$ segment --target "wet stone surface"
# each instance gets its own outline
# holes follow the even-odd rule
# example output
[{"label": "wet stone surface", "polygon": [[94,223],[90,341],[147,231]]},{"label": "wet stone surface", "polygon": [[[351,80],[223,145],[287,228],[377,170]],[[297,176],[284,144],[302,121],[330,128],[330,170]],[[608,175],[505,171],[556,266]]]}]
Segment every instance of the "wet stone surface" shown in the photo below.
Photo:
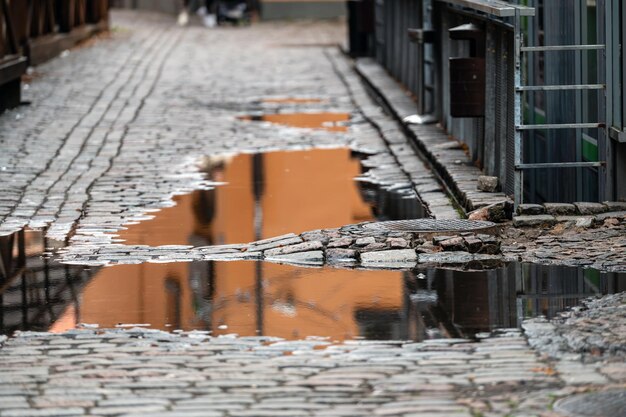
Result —
[{"label": "wet stone surface", "polygon": [[626,366],[623,362],[626,358],[626,345],[624,345],[624,334],[626,334],[626,293],[608,295],[600,299],[593,299],[583,302],[582,306],[573,308],[569,311],[561,313],[558,318],[548,321],[544,319],[535,319],[525,322],[524,328],[529,337],[533,347],[554,357],[561,357],[571,354],[577,355],[587,362],[596,362],[608,358],[619,363],[616,372],[626,374]]},{"label": "wet stone surface", "polygon": [[[605,271],[626,272],[626,213],[616,212],[610,212],[600,216],[604,217],[591,219],[589,223],[581,223],[581,216],[573,216],[558,224],[552,222],[545,229],[529,228],[505,228],[502,234],[502,249],[504,253],[521,261],[548,264],[558,264],[588,267]],[[538,215],[529,218],[538,218],[544,216]]]},{"label": "wet stone surface", "polygon": [[[359,177],[359,181],[391,189],[405,198],[416,198],[416,185],[435,184],[421,163],[392,122],[368,96],[343,56],[336,49],[312,48],[277,48],[273,40],[288,37],[303,44],[342,37],[343,25],[321,24],[317,31],[296,30],[297,26],[264,25],[250,30],[228,31],[229,43],[219,42],[222,30],[208,31],[194,27],[183,29],[172,27],[167,17],[136,18],[133,14],[114,14],[114,24],[124,28],[107,40],[44,65],[39,70],[43,75],[27,89],[32,106],[7,113],[0,117],[0,140],[8,145],[0,158],[5,188],[0,205],[0,235],[9,235],[26,226],[33,228],[49,227],[47,237],[63,240],[72,235],[72,243],[102,245],[110,243],[103,231],[117,231],[124,225],[146,219],[146,213],[171,206],[172,195],[216,187],[217,183],[207,180],[201,168],[202,156],[218,157],[240,152],[247,153],[317,148],[348,147],[370,157],[363,162],[370,170]],[[261,112],[269,115],[310,114],[347,114],[348,121],[338,125],[337,129],[294,127],[268,122],[245,121],[239,117],[252,112]],[[257,68],[243,85],[232,82],[232,59],[228,57],[238,43],[254,49],[239,60],[239,68]],[[98,85],[91,85],[78,101],[73,92],[75,87],[87,84],[82,75],[90,64],[107,74]],[[442,217],[449,202],[440,198],[441,202],[429,211]],[[211,48],[197,49],[199,39]],[[38,104],[46,101],[41,112]],[[416,174],[421,181],[412,182]]]},{"label": "wet stone surface", "polygon": [[[150,220],[153,212],[172,206],[171,196],[219,187],[220,182],[207,179],[205,169],[213,161],[239,152],[248,153],[302,149],[348,147],[363,156],[364,171],[356,180],[384,190],[412,203],[404,212],[416,217],[427,215],[440,219],[454,219],[460,217],[438,181],[410,147],[399,126],[376,105],[346,59],[336,49],[304,48],[276,48],[272,40],[287,34],[302,37],[302,44],[317,43],[318,38],[343,37],[343,26],[328,25],[315,32],[300,30],[294,35],[291,26],[264,25],[247,31],[229,31],[229,45],[218,41],[222,30],[205,31],[200,28],[177,29],[164,17],[114,14],[114,23],[124,29],[89,48],[83,48],[37,69],[42,75],[30,85],[25,97],[34,104],[0,115],[0,140],[4,146],[0,161],[3,192],[0,198],[0,234],[7,237],[24,227],[45,228],[48,238],[62,240],[70,237],[71,256],[66,260],[96,265],[124,258],[131,262],[195,259],[176,247],[168,254],[164,246],[146,254],[147,248],[108,246],[115,241],[114,234],[130,224]],[[589,266],[613,272],[624,268],[620,239],[600,233],[588,235],[594,245],[566,245],[565,250],[533,253],[533,242],[519,244],[514,236],[505,255],[525,260]],[[245,121],[237,117],[258,113],[266,115],[319,114],[349,114],[349,121],[334,122],[330,129],[297,128],[270,122]],[[245,85],[230,82],[233,69],[228,55],[236,44],[247,44],[251,35],[257,42],[240,67],[257,68],[254,79],[246,78]],[[106,74],[101,83],[91,85],[86,79],[90,65],[95,65]],[[430,127],[415,127],[422,131],[420,141],[438,141],[441,135],[429,132]],[[485,206],[493,201],[472,193],[473,206]],[[442,153],[463,152],[440,143]],[[259,65],[258,56],[262,56],[273,65]],[[424,210],[414,210],[418,194]],[[198,51],[196,41],[212,46]],[[593,226],[607,213],[594,215]],[[589,258],[587,247],[598,248]],[[602,218],[602,222],[615,222],[613,218]],[[275,73],[276,67],[285,68],[285,72]],[[191,56],[198,65],[189,66]],[[381,249],[378,241],[371,249]],[[78,98],[74,91],[84,92]],[[208,82],[207,73],[214,74]]]},{"label": "wet stone surface", "polygon": [[[623,270],[624,220],[587,206],[573,207],[593,219],[573,222],[572,229],[504,231],[503,239],[474,232],[441,236],[365,230],[362,224],[275,233],[227,243],[203,238],[207,231],[197,228],[186,241],[121,244],[116,235],[123,227],[152,220],[155,212],[174,205],[174,195],[219,189],[223,182],[205,175],[217,163],[234,155],[320,148],[348,148],[363,157],[359,182],[414,201],[419,196],[424,210],[410,213],[449,220],[460,217],[438,181],[407,143],[400,126],[371,99],[349,62],[335,48],[277,47],[275,39],[288,39],[303,45],[341,41],[346,28],[334,23],[265,25],[238,30],[177,29],[166,16],[113,14],[119,28],[110,39],[68,54],[37,69],[44,75],[30,84],[26,97],[33,105],[0,115],[0,182],[0,235],[11,236],[25,227],[46,229],[45,252],[59,252],[63,264],[35,253],[27,256],[34,266],[2,290],[2,322],[18,317],[12,328],[42,328],[52,332],[21,332],[8,339],[0,335],[0,416],[282,416],[535,416],[545,414],[556,400],[579,391],[626,383],[621,326],[607,330],[607,323],[623,322],[620,298],[605,298],[557,322],[530,322],[525,335],[515,328],[476,334],[476,327],[515,327],[528,310],[553,316],[580,299],[563,299],[564,283],[581,282],[580,294],[596,295],[624,289],[618,277],[597,278],[594,271],[575,270],[576,279],[550,271],[519,280],[532,265],[511,265],[514,275],[499,269],[455,277],[452,271],[375,271],[395,274],[398,304],[415,314],[374,314],[341,306],[359,326],[348,341],[290,333],[285,339],[258,335],[258,323],[213,320],[216,311],[231,306],[248,318],[256,316],[245,309],[265,303],[281,329],[297,312],[293,306],[317,308],[309,299],[297,304],[288,281],[278,273],[274,293],[263,294],[262,268],[285,266],[251,261],[272,258],[274,262],[404,270],[429,265],[471,270],[497,267],[512,259],[595,266],[603,270]],[[142,328],[108,329],[78,322],[89,305],[98,305],[111,327],[120,322],[116,313],[131,314],[137,324],[154,305],[132,310],[111,307],[124,296],[143,304],[135,289],[148,296],[160,295],[155,305],[165,310],[163,328],[194,327],[178,319],[185,314],[203,319],[202,330],[170,332]],[[412,127],[420,142],[457,168],[447,173],[466,182],[458,192],[467,208],[481,208],[504,197],[477,191],[462,149],[434,127]],[[269,115],[342,114],[343,119],[320,128],[285,126]],[[256,283],[257,292],[231,288],[218,297],[211,279],[236,274]],[[112,299],[88,299],[93,276],[109,271],[105,284]],[[402,338],[391,331],[378,336],[385,341],[359,340],[396,321],[412,331]],[[477,340],[428,338],[459,333],[448,313]],[[556,359],[542,329],[558,337]],[[485,304],[497,294],[514,294],[495,306]],[[552,208],[551,216],[574,214],[571,207]],[[246,327],[247,336],[227,335],[231,327]],[[163,280],[154,285],[155,264],[161,264]],[[544,291],[542,282],[556,283],[561,292]],[[337,323],[336,315],[320,309],[323,317]],[[380,297],[362,296],[379,308]],[[122,282],[139,285],[120,292]],[[439,293],[433,285],[452,284]],[[392,340],[422,337],[424,342]],[[266,120],[244,120],[253,113]],[[95,67],[101,82],[92,82]],[[70,238],[66,249],[58,242]],[[354,294],[360,285],[346,287]]]},{"label": "wet stone surface", "polygon": [[[420,264],[432,266],[448,266],[463,269],[489,269],[503,266],[507,259],[500,253],[500,239],[492,235],[464,231],[457,236],[441,236],[395,231],[388,228],[372,227],[373,223],[363,223],[336,228],[311,231],[296,235],[292,233],[246,244],[196,247],[181,245],[156,246],[112,244],[101,246],[82,244],[59,249],[60,261],[67,264],[103,266],[113,264],[124,264],[142,262],[184,262],[198,260],[208,261],[247,260],[263,259],[272,262],[300,265],[332,265],[342,267],[348,260],[354,267],[362,263],[388,269],[411,269]],[[339,255],[338,248],[347,249]],[[376,252],[390,252],[385,255]]]},{"label": "wet stone surface", "polygon": [[[479,412],[502,415],[512,412],[527,415],[543,412],[551,401],[562,396],[562,381],[551,370],[552,364],[536,356],[518,333],[511,331],[473,342],[461,339],[420,343],[396,341],[380,342],[358,341],[336,344],[320,339],[289,341],[268,337],[212,337],[205,332],[166,333],[159,331],[136,328],[127,330],[75,330],[60,334],[25,332],[6,342],[0,352],[2,366],[0,393],[5,405],[0,412],[0,416],[41,415],[59,416],[70,415],[149,415],[284,416],[414,416],[472,416]],[[500,394],[504,390],[524,400],[504,402]]]}]

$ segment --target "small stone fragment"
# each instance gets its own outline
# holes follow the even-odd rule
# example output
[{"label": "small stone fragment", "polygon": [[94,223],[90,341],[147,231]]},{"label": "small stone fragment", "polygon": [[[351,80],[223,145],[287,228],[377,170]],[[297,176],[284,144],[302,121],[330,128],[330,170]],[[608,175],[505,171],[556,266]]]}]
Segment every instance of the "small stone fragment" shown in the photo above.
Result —
[{"label": "small stone fragment", "polygon": [[466,252],[438,252],[440,253],[422,254],[419,255],[419,263],[438,264],[461,264],[470,262],[474,260],[474,255],[470,254]]},{"label": "small stone fragment", "polygon": [[459,237],[455,237],[450,239],[442,241],[440,245],[444,251],[465,251],[466,249],[463,238]]},{"label": "small stone fragment", "polygon": [[400,249],[407,248],[409,245],[407,241],[405,239],[401,238],[388,238],[386,241],[390,248],[395,249]]},{"label": "small stone fragment", "polygon": [[323,244],[319,241],[310,241],[302,243],[283,247],[276,248],[265,251],[265,256],[270,257],[279,255],[286,254],[315,250],[319,249],[323,249]]},{"label": "small stone fragment", "polygon": [[477,189],[481,191],[488,192],[496,192],[499,187],[499,181],[498,177],[492,176],[485,176],[483,175],[478,177]]},{"label": "small stone fragment", "polygon": [[437,236],[433,237],[432,242],[432,244],[436,246],[440,246],[441,242],[451,239],[455,238],[457,236],[448,235],[446,236]]},{"label": "small stone fragment", "polygon": [[520,215],[538,215],[545,214],[545,208],[543,205],[537,204],[520,204],[517,208],[517,214]]},{"label": "small stone fragment", "polygon": [[312,251],[301,252],[281,254],[265,258],[268,260],[273,261],[290,263],[299,264],[299,263],[306,264],[321,264],[324,259],[324,255],[321,250]]},{"label": "small stone fragment", "polygon": [[551,215],[539,215],[535,216],[517,216],[513,218],[513,227],[526,227],[547,226],[551,226],[556,225],[557,221],[555,217]]},{"label": "small stone fragment", "polygon": [[574,204],[579,214],[584,215],[591,215],[603,213],[607,211],[607,207],[604,204],[591,202],[576,202]]},{"label": "small stone fragment", "polygon": [[373,252],[367,252],[361,253],[360,257],[362,263],[384,263],[407,262],[412,262],[417,261],[418,257],[415,251],[411,249],[401,249],[397,250],[393,250]]},{"label": "small stone fragment", "polygon": [[383,250],[387,248],[387,245],[384,243],[378,242],[374,242],[376,243],[372,243],[364,247],[363,250],[368,251],[376,251]]},{"label": "small stone fragment", "polygon": [[330,262],[352,262],[356,261],[356,251],[352,249],[338,248],[331,249],[327,249],[326,254],[327,260]]},{"label": "small stone fragment", "polygon": [[494,244],[485,244],[480,248],[481,249],[477,252],[481,254],[496,255],[501,253],[501,246],[499,241],[498,243]]},{"label": "small stone fragment", "polygon": [[482,247],[483,245],[483,241],[478,238],[474,236],[464,237],[465,243],[465,245],[470,253],[478,253]]},{"label": "small stone fragment", "polygon": [[363,247],[376,242],[374,237],[362,237],[364,238],[360,238],[356,239],[355,244],[355,246]]},{"label": "small stone fragment", "polygon": [[508,220],[512,217],[513,211],[513,204],[509,199],[504,201],[500,202],[486,206],[470,212],[468,218],[471,220],[477,220],[490,221],[498,223],[503,222]]},{"label": "small stone fragment", "polygon": [[327,246],[329,248],[342,248],[349,247],[354,241],[354,239],[350,237],[341,237],[343,238],[339,238],[331,239]]},{"label": "small stone fragment", "polygon": [[319,241],[323,243],[324,244],[328,243],[329,239],[328,235],[320,231],[314,231],[312,232],[306,232],[301,234],[301,236],[304,240],[305,241]]},{"label": "small stone fragment", "polygon": [[577,213],[576,207],[572,204],[564,203],[544,203],[543,205],[545,209],[547,214],[552,215],[573,215]]},{"label": "small stone fragment", "polygon": [[586,216],[587,217],[579,217],[576,221],[576,227],[585,228],[589,228],[593,226],[594,219],[595,218]]},{"label": "small stone fragment", "polygon": [[626,202],[622,201],[619,201],[615,202],[603,202],[603,204],[607,207],[607,211],[626,211]]},{"label": "small stone fragment", "polygon": [[488,209],[485,207],[481,208],[480,208],[473,211],[468,214],[468,218],[469,220],[480,221],[488,221],[488,215],[489,217]]}]

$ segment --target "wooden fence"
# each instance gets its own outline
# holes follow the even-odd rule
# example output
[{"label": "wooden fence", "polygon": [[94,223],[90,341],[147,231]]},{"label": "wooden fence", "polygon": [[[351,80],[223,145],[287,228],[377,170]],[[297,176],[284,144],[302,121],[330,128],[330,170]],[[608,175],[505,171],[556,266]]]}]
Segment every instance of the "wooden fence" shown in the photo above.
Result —
[{"label": "wooden fence", "polygon": [[109,0],[0,0],[0,111],[17,106],[20,102],[20,79],[28,65],[37,65],[57,55],[64,50],[70,48],[96,32],[104,30],[108,27],[108,16]]}]

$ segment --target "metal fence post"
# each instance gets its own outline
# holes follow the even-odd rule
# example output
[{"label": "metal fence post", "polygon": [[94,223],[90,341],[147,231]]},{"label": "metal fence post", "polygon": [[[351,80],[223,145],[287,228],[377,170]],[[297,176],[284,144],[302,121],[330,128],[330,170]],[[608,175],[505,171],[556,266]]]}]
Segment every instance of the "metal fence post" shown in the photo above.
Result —
[{"label": "metal fence post", "polygon": [[[514,34],[514,55],[515,63],[514,78],[515,100],[514,107],[515,111],[514,118],[514,123],[516,127],[521,126],[523,122],[522,111],[523,92],[521,89],[521,49],[523,40],[521,30],[521,18],[519,9],[515,9]],[[516,128],[514,138],[515,142],[514,159],[515,157],[514,176],[514,202],[516,210],[519,204],[523,204],[523,170],[517,167],[522,164],[522,131]]]}]

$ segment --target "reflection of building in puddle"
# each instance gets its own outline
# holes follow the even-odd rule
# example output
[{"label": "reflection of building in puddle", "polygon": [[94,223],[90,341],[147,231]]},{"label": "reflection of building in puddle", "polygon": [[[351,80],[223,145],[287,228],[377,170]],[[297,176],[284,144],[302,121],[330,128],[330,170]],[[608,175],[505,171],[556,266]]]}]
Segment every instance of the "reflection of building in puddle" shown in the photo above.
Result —
[{"label": "reflection of building in puddle", "polygon": [[[359,337],[371,339],[404,339],[419,340],[444,337],[470,337],[475,333],[501,328],[519,327],[523,318],[544,314],[551,317],[589,296],[626,290],[626,277],[613,274],[592,275],[583,270],[516,265],[498,271],[466,272],[434,270],[418,274],[412,272],[378,271],[302,268],[258,262],[198,262],[177,264],[178,276],[171,270],[172,264],[118,266],[104,269],[110,289],[99,287],[100,278],[86,290],[80,308],[81,320],[111,326],[121,322],[151,323],[156,328],[171,329],[175,328],[212,330],[214,334],[269,335],[291,339],[312,336],[325,336],[335,340]],[[145,286],[142,291],[125,290],[124,297],[117,296],[119,288],[127,288],[129,284]],[[172,281],[172,277],[183,278]]]},{"label": "reflection of building in puddle", "polygon": [[320,113],[311,113],[285,113],[267,114],[248,116],[243,116],[239,117],[240,120],[249,121],[254,121],[267,122],[292,127],[301,128],[322,129],[333,132],[347,132],[347,125],[351,116],[347,113],[330,113],[326,112]]},{"label": "reflection of building in puddle", "polygon": [[175,198],[178,206],[160,211],[153,220],[131,226],[119,236],[129,244],[144,244],[153,246],[168,244],[220,244],[250,242],[259,238],[270,237],[290,232],[299,233],[320,228],[338,227],[344,225],[373,219],[371,206],[362,200],[357,184],[352,179],[361,173],[359,162],[348,149],[314,150],[303,152],[276,152],[254,155],[238,155],[232,158],[207,160],[204,164],[212,181],[227,183],[209,191],[199,191]]},{"label": "reflection of building in puddle", "polygon": [[[212,180],[228,184],[209,191],[199,191],[176,199],[178,206],[161,211],[153,220],[131,226],[119,236],[129,244],[142,244],[154,246],[172,244],[191,244],[195,246],[247,242],[291,232],[299,232],[354,223],[373,219],[371,207],[362,200],[353,178],[360,174],[360,164],[347,149],[279,152],[258,155],[239,155],[230,159],[208,161],[205,165]],[[176,327],[193,328],[206,326],[210,323],[229,326],[229,331],[233,331],[232,322],[256,312],[260,308],[267,308],[267,314],[283,317],[290,302],[288,296],[280,309],[283,297],[271,291],[262,295],[254,286],[275,286],[272,276],[289,276],[293,273],[284,273],[281,266],[238,262],[234,263],[179,263],[128,265],[103,269],[83,294],[82,316],[84,321],[92,321],[108,326],[123,322],[148,323],[160,328]],[[313,287],[308,298],[303,298],[303,291],[297,290],[300,300],[305,299],[320,304]],[[240,331],[246,334],[255,334],[257,323],[253,320],[251,325],[246,324]],[[380,274],[380,282],[388,282],[391,276],[401,277],[401,273]],[[281,294],[286,292],[285,286],[296,283],[283,278],[281,285]],[[342,270],[335,285],[340,285],[342,273],[347,280],[353,273]],[[212,297],[211,308],[201,300]],[[113,299],[105,294],[120,293]],[[307,317],[303,310],[300,316]]]},{"label": "reflection of building in puddle", "polygon": [[[449,318],[462,333],[468,334],[500,328],[518,327],[524,318],[542,316],[549,318],[555,317],[558,313],[579,304],[581,300],[588,297],[626,291],[626,274],[607,273],[603,275],[597,271],[588,269],[528,264],[511,264],[507,268],[490,271],[470,272],[461,272],[441,270],[424,271],[437,293],[439,302],[438,306],[448,313]],[[428,280],[415,280],[413,293],[421,285]]]},{"label": "reflection of building in puddle", "polygon": [[64,328],[74,328],[79,312],[79,294],[95,272],[81,267],[58,264],[45,257],[50,242],[44,238],[42,232],[32,231],[22,231],[6,237],[0,237],[0,333],[11,333],[16,330],[48,330],[52,323],[63,322]]},{"label": "reflection of building in puddle", "polygon": [[[157,328],[209,329],[217,333],[262,334],[295,338],[316,335],[341,339],[353,337],[421,339],[431,337],[465,335],[500,327],[516,327],[522,317],[538,314],[553,315],[587,296],[626,289],[625,277],[575,269],[517,265],[502,270],[479,272],[424,271],[423,275],[390,271],[359,271],[298,268],[258,262],[202,262],[126,265],[100,269],[86,288],[82,288],[94,273],[87,270],[53,263],[39,256],[47,244],[39,235],[27,233],[21,245],[2,237],[3,271],[0,277],[3,329],[44,329],[53,322],[52,330],[68,329],[78,322],[96,323],[107,327],[122,323],[148,323]],[[205,164],[213,180],[229,183],[210,191],[200,191],[178,198],[176,207],[161,211],[154,220],[132,226],[120,236],[130,244],[162,245],[177,244],[203,245],[246,242],[290,232],[299,232],[354,223],[372,219],[372,207],[361,199],[353,178],[359,174],[360,166],[347,149],[237,156]]]},{"label": "reflection of building in puddle", "polygon": [[[96,323],[106,328],[121,323],[148,323],[160,329],[206,329],[218,334],[235,332],[244,335],[262,334],[290,338],[300,338],[312,335],[329,337],[336,340],[357,337],[376,339],[403,339],[422,340],[427,338],[469,336],[477,332],[519,326],[522,318],[541,314],[551,317],[589,296],[626,290],[626,275],[600,274],[590,270],[532,265],[512,265],[506,269],[477,272],[431,270],[424,273],[303,268],[257,262],[205,262],[125,265],[101,269],[94,280],[89,270],[53,263],[39,256],[46,245],[39,234],[26,234],[21,245],[14,242],[10,258],[4,257],[3,267],[13,263],[12,275],[2,275],[1,311],[2,332],[24,329],[63,331],[81,322]],[[193,235],[195,223],[193,219],[181,232]],[[16,268],[21,256],[25,261],[24,267]]]},{"label": "reflection of building in puddle", "polygon": [[[255,334],[257,329],[263,334],[291,338],[299,338],[309,336],[326,336],[336,340],[356,337],[360,335],[356,312],[364,308],[375,310],[380,314],[390,311],[395,312],[401,308],[403,288],[402,273],[390,271],[364,271],[321,269],[305,269],[288,266],[271,264],[253,264],[252,267],[260,267],[261,285],[256,280],[256,274],[248,274],[246,280],[240,281],[237,289],[233,289],[233,282],[225,280],[222,287],[216,286],[213,301],[213,325],[227,325],[230,331],[247,334]],[[237,291],[245,293],[245,297],[232,297]]]}]

